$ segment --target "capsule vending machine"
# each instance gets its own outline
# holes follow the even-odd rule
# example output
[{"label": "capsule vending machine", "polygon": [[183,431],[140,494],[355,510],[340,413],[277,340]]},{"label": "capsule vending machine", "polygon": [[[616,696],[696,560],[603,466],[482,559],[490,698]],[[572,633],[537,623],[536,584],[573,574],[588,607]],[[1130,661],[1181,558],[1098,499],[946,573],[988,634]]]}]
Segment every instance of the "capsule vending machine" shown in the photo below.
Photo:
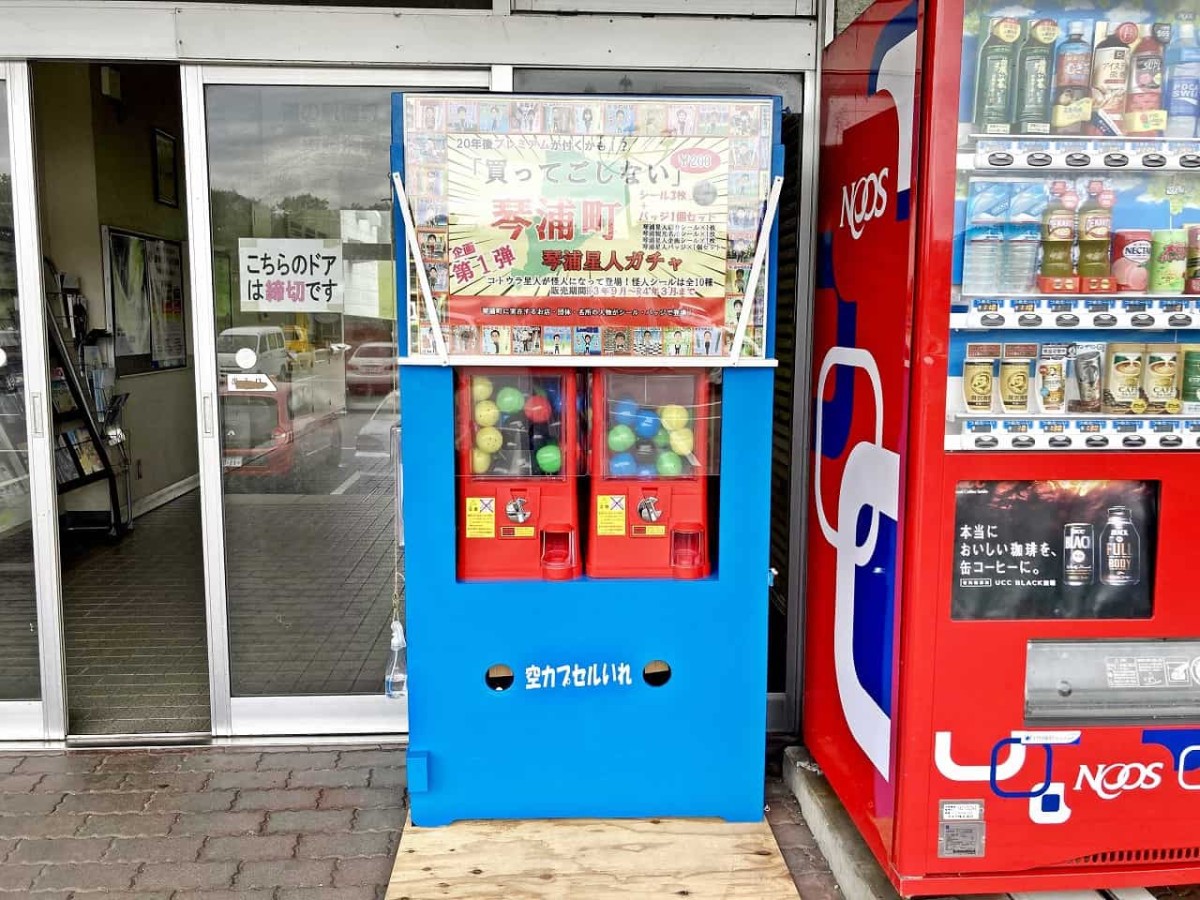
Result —
[{"label": "capsule vending machine", "polygon": [[587,574],[594,577],[702,578],[711,572],[710,536],[708,521],[708,481],[718,473],[710,447],[710,426],[714,421],[710,389],[710,372],[674,371],[598,370],[594,375],[592,453],[596,464],[591,482],[592,508]]},{"label": "capsule vending machine", "polygon": [[833,42],[825,54],[820,259],[815,334],[815,406],[805,689],[805,740],[894,885],[906,896],[1200,883],[1200,616],[1191,588],[1200,428],[1200,149],[1196,120],[1200,64],[1194,0],[1131,5],[936,0],[923,4],[880,0]]},{"label": "capsule vending machine", "polygon": [[460,369],[456,387],[459,506],[464,511],[458,522],[458,573],[465,579],[524,578],[568,579],[580,575],[581,563],[577,508],[579,459],[575,373],[563,370],[535,371],[512,369]]},{"label": "capsule vending machine", "polygon": [[[631,97],[421,93],[394,96],[392,165],[396,197],[397,271],[408,272],[400,399],[410,743],[407,760],[413,822],[426,827],[466,818],[713,816],[742,821],[762,818],[766,720],[766,657],[776,213],[782,183],[781,102],[769,97]],[[722,730],[722,752],[679,757],[662,749],[717,722]]]}]

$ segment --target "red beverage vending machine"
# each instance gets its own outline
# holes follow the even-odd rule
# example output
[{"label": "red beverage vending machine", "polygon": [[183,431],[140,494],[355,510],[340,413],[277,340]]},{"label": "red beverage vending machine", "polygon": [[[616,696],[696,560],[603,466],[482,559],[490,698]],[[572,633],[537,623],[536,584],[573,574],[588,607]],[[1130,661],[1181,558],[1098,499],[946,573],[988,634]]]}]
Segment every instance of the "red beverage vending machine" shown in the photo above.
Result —
[{"label": "red beverage vending machine", "polygon": [[719,408],[713,401],[715,370],[655,370],[598,370],[593,374],[591,508],[587,572],[592,577],[704,578],[712,572],[708,507],[708,480],[715,472],[711,423],[719,422]]},{"label": "red beverage vending machine", "polygon": [[1200,607],[1192,589],[1200,484],[1194,473],[1200,445],[1200,60],[1193,0],[1128,5],[980,0],[879,0],[829,46],[824,60],[819,263],[814,342],[815,407],[805,677],[804,739],[891,881],[907,896],[1200,883]]},{"label": "red beverage vending machine", "polygon": [[497,369],[459,369],[456,386],[456,432],[459,505],[458,573],[463,580],[516,579],[571,579],[581,575],[578,518],[579,443],[576,374],[571,370]]}]

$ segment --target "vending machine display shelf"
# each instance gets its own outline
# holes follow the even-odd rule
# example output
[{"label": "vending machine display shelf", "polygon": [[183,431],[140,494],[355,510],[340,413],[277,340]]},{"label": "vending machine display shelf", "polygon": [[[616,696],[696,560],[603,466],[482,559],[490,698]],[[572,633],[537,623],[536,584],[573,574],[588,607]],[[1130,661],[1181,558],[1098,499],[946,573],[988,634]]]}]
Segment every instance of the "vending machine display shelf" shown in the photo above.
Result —
[{"label": "vending machine display shelf", "polygon": [[951,312],[950,328],[960,330],[1050,330],[1073,331],[1090,328],[1109,330],[1134,328],[1140,331],[1171,330],[1200,330],[1200,304],[1197,299],[1174,296],[1151,297],[1135,294],[1075,295],[1034,295],[1003,298],[989,297],[972,297],[967,303],[967,311]]},{"label": "vending machine display shelf", "polygon": [[1105,172],[1136,171],[1142,174],[1200,171],[1200,143],[1193,139],[1168,140],[1163,138],[1143,139],[1118,138],[1106,141],[1054,140],[1033,138],[997,140],[993,138],[980,140],[974,150],[962,150],[957,156],[957,166],[960,171],[1004,171],[1033,172],[1058,171]]},{"label": "vending machine display shelf", "polygon": [[1011,414],[961,414],[956,417],[962,428],[961,434],[947,434],[944,449],[951,451],[1046,450],[1052,451],[1155,450],[1194,450],[1200,448],[1200,419],[1184,416],[1126,417],[1096,415],[1083,417]]}]

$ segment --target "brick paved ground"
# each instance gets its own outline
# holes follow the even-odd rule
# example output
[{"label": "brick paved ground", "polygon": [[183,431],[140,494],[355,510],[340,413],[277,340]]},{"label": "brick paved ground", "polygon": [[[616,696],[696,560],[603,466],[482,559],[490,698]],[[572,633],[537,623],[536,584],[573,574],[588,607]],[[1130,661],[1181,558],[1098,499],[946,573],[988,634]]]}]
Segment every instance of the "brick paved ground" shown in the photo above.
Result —
[{"label": "brick paved ground", "polygon": [[796,798],[777,776],[768,776],[766,787],[767,819],[803,900],[841,900],[842,896],[828,865],[802,815]]},{"label": "brick paved ground", "polygon": [[144,900],[299,900],[304,897],[349,900],[382,897],[405,816],[404,751],[376,747],[239,749],[235,748],[0,754],[0,897],[62,898],[115,897]]},{"label": "brick paved ground", "polygon": [[[406,812],[404,751],[363,746],[318,748],[195,748],[151,750],[0,753],[0,900],[27,896],[36,900],[119,897],[140,900],[356,900],[383,897]],[[776,776],[767,780],[768,818],[804,900],[834,900],[841,897],[796,803]]]}]

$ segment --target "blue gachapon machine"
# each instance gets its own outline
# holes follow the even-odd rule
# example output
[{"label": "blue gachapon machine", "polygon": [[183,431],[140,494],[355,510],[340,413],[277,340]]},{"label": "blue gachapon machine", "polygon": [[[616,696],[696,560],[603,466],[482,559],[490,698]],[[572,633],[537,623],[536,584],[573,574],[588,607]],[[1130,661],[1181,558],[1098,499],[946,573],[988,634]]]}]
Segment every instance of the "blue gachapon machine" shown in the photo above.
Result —
[{"label": "blue gachapon machine", "polygon": [[[770,448],[773,369],[775,211],[783,178],[779,99],[758,97],[634,97],[421,94],[394,97],[392,167],[396,190],[397,268],[408,325],[399,347],[409,678],[409,785],[414,823],[431,826],[462,818],[700,816],[758,821],[763,809]],[[720,752],[684,755],[666,751],[678,735],[714,726],[723,732]]]}]

